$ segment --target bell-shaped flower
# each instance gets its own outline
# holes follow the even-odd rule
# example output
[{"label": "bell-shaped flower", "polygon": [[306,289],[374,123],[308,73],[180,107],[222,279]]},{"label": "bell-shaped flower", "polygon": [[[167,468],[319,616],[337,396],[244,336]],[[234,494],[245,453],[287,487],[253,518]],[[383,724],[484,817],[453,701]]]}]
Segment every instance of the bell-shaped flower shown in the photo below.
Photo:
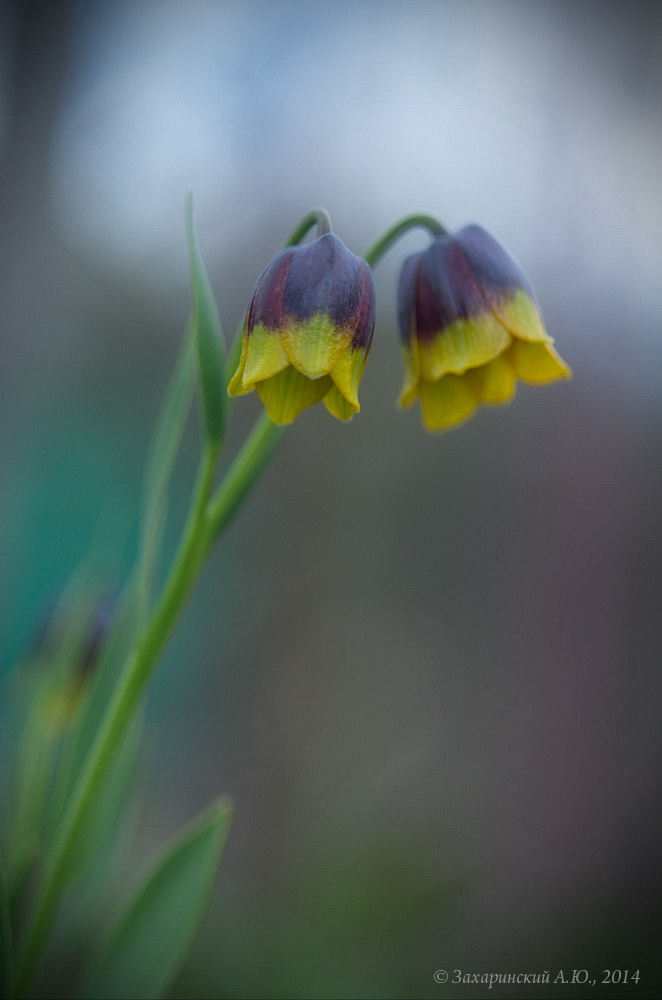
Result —
[{"label": "bell-shaped flower", "polygon": [[272,421],[278,424],[290,424],[302,410],[322,400],[331,414],[342,420],[349,420],[359,410],[358,389],[373,335],[375,311],[375,294],[372,273],[366,262],[349,251],[334,234],[325,234],[306,244],[287,248],[277,255],[260,277],[253,293],[245,323],[240,364],[229,385],[228,391],[233,397],[256,390]]},{"label": "bell-shaped flower", "polygon": [[517,380],[539,384],[570,377],[570,369],[555,351],[552,338],[547,334],[529,280],[508,253],[482,228],[472,224],[451,235],[436,236],[428,249],[408,257],[402,267],[398,295],[399,326],[404,349],[406,374],[398,403],[405,408],[420,398],[423,423],[430,431],[444,431],[470,418],[479,406],[507,404],[514,395]]}]

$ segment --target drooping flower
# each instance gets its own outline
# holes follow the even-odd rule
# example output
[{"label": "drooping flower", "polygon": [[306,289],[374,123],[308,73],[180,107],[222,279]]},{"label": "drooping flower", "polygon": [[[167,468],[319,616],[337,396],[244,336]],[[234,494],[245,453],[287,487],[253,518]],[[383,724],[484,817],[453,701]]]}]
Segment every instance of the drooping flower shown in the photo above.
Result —
[{"label": "drooping flower", "polygon": [[286,248],[277,255],[259,278],[252,296],[245,323],[240,364],[229,385],[228,392],[234,396],[257,391],[272,421],[278,424],[290,424],[302,410],[322,400],[331,414],[341,420],[349,420],[359,410],[358,389],[373,335],[375,311],[375,293],[371,270],[365,261],[351,253],[335,235],[327,233],[304,245]]},{"label": "drooping flower", "polygon": [[398,294],[399,326],[404,349],[406,374],[398,403],[405,408],[420,398],[423,423],[430,431],[444,431],[470,418],[479,406],[507,404],[514,395],[517,379],[529,383],[540,384],[570,377],[570,369],[555,351],[552,338],[547,334],[531,285],[520,267],[484,229],[472,224],[451,235],[437,235],[427,250],[412,255],[403,262]]}]

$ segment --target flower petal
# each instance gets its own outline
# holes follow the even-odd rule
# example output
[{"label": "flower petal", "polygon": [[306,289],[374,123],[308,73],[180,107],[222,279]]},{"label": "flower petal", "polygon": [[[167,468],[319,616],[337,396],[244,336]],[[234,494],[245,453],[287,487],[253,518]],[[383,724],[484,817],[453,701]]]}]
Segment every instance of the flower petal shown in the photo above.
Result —
[{"label": "flower petal", "polygon": [[522,381],[537,384],[552,382],[562,378],[571,378],[571,371],[554,349],[551,343],[529,343],[515,338],[507,353],[507,359],[514,369],[517,375]]},{"label": "flower petal", "polygon": [[552,343],[552,339],[546,331],[539,311],[535,303],[526,292],[520,290],[511,296],[500,299],[495,295],[491,297],[491,304],[494,312],[498,319],[513,336],[529,342]]},{"label": "flower petal", "polygon": [[418,274],[419,266],[426,251],[420,251],[406,258],[401,268],[397,296],[399,333],[403,344],[407,345],[414,340],[416,333],[416,309]]},{"label": "flower petal", "polygon": [[473,414],[480,402],[468,378],[450,374],[433,383],[423,379],[420,384],[420,399],[423,422],[427,429],[433,431],[443,431],[464,422]]},{"label": "flower petal", "polygon": [[338,419],[345,421],[351,420],[360,407],[349,402],[334,383],[330,390],[324,397],[323,402],[329,412]]},{"label": "flower petal", "polygon": [[320,401],[332,386],[331,378],[327,375],[313,381],[290,366],[273,376],[256,384],[255,388],[271,420],[276,424],[283,425],[291,423],[301,411]]},{"label": "flower petal", "polygon": [[359,385],[367,359],[367,351],[361,348],[344,352],[330,374],[333,384],[331,390],[324,398],[324,402],[328,410],[335,416],[342,420],[348,420],[360,410],[358,395]]},{"label": "flower petal", "polygon": [[489,405],[504,405],[510,402],[514,396],[516,385],[516,374],[506,355],[502,354],[485,365],[470,371],[464,376],[470,380],[476,394],[482,403]]},{"label": "flower petal", "polygon": [[315,378],[329,373],[340,357],[350,346],[353,334],[351,330],[341,328],[334,324],[328,314],[318,313],[306,320],[290,320],[283,329],[281,334],[284,351],[291,365],[310,378]]},{"label": "flower petal", "polygon": [[453,238],[466,256],[485,302],[497,318],[511,334],[525,340],[547,342],[551,339],[546,332],[531,284],[521,267],[510,255],[488,232],[476,225],[469,225],[457,232]]},{"label": "flower petal", "polygon": [[403,354],[405,369],[405,374],[403,383],[398,400],[398,405],[403,408],[411,406],[419,396],[420,369],[419,348],[417,339],[412,339],[409,345],[403,349]]},{"label": "flower petal", "polygon": [[[289,362],[280,337],[277,331],[266,328],[261,324],[257,324],[245,337],[246,343],[245,356],[242,348],[243,371],[240,364],[241,378],[241,392],[249,392],[257,382],[263,381],[282,371],[288,366]],[[231,394],[240,394],[236,390]],[[235,381],[234,377],[230,387]]]},{"label": "flower petal", "polygon": [[340,392],[353,407],[358,411],[359,407],[358,391],[359,385],[367,360],[367,352],[363,349],[347,350],[340,358],[330,374],[333,381]]},{"label": "flower petal", "polygon": [[248,393],[253,389],[253,385],[245,386],[243,380],[243,374],[245,366],[248,344],[248,337],[245,331],[242,340],[242,345],[240,361],[236,371],[229,381],[228,388],[228,394],[231,396],[236,396]]},{"label": "flower petal", "polygon": [[486,311],[477,316],[465,319],[458,319],[431,340],[418,342],[421,374],[424,379],[435,380],[449,373],[461,374],[467,370],[485,364],[497,356],[507,348],[511,339],[509,334],[490,312]]}]

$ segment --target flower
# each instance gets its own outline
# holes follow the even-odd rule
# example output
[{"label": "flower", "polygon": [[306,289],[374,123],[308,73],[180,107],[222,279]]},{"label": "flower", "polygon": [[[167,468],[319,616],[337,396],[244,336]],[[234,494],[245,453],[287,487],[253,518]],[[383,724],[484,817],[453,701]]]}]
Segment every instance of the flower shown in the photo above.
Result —
[{"label": "flower", "polygon": [[398,403],[405,408],[420,398],[423,423],[430,431],[443,431],[467,420],[479,406],[506,404],[513,398],[517,379],[529,383],[540,384],[570,377],[570,370],[553,348],[553,340],[547,333],[529,281],[508,253],[482,228],[472,224],[451,235],[436,236],[428,249],[406,258],[402,269],[398,294],[399,325],[404,348],[406,374]]},{"label": "flower", "polygon": [[270,263],[257,282],[246,317],[239,367],[229,383],[228,391],[233,397],[256,390],[272,421],[277,424],[290,424],[302,410],[322,400],[331,414],[341,420],[349,420],[359,410],[358,389],[373,335],[375,310],[375,293],[371,270],[365,261],[351,253],[335,235],[327,233],[304,245],[284,249]]}]

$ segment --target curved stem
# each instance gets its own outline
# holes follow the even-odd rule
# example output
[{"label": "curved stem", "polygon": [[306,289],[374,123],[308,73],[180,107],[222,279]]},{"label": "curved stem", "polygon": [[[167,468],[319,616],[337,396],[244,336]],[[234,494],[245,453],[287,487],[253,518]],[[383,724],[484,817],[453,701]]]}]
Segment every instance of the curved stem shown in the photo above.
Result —
[{"label": "curved stem", "polygon": [[433,217],[422,214],[415,214],[404,218],[393,226],[384,234],[362,255],[372,269],[397,240],[408,231],[414,228],[425,228],[434,236],[446,235],[447,231],[440,222]]},{"label": "curved stem", "polygon": [[313,226],[317,226],[318,237],[332,232],[332,227],[330,217],[324,208],[315,208],[306,214],[301,220],[284,243],[285,247],[297,245]]}]

